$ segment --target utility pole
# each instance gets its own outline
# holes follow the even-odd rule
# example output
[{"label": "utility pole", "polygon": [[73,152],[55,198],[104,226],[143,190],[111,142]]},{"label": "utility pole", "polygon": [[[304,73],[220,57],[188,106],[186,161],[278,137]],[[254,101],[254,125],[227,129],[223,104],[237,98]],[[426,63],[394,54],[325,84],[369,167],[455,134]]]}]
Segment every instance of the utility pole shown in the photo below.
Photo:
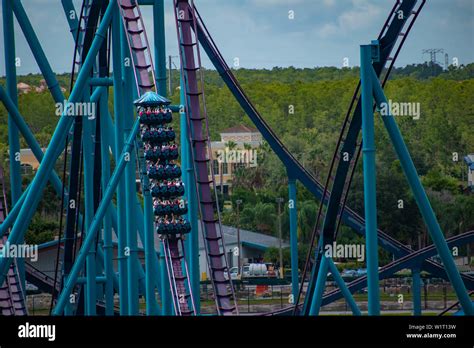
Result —
[{"label": "utility pole", "polygon": [[[444,54],[445,52],[445,50],[441,48],[432,48],[428,49],[423,49],[422,52],[423,55],[428,54],[430,55],[430,60],[433,73],[434,76],[434,74],[436,65],[442,65],[442,63],[438,62],[437,58],[437,54]],[[445,68],[447,69],[446,65],[446,61],[445,64]],[[445,59],[447,54],[446,52]]]},{"label": "utility pole", "polygon": [[168,58],[168,83],[169,95],[173,94],[172,93],[172,68],[174,64],[173,62],[173,58],[177,58],[179,56],[175,56],[169,55]]},{"label": "utility pole", "polygon": [[236,200],[237,212],[237,234],[238,254],[238,275],[242,274],[241,273],[241,254],[242,250],[241,249],[240,230],[240,205],[242,204],[242,200],[241,199],[237,199],[239,200]]},{"label": "utility pole", "polygon": [[169,55],[169,61],[168,74],[169,72],[168,83],[169,95],[171,95],[172,91],[172,57],[173,56]]},{"label": "utility pole", "polygon": [[276,201],[278,205],[278,226],[279,246],[279,260],[280,266],[279,275],[282,280],[284,277],[283,255],[282,250],[282,233],[281,212],[281,205],[284,201],[284,199],[280,197],[276,199]]}]

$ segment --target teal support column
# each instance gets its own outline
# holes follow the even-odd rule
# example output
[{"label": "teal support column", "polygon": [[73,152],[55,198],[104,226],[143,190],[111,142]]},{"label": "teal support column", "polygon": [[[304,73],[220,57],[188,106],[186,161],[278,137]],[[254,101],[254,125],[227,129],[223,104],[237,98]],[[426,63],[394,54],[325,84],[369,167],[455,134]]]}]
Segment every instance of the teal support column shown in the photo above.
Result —
[{"label": "teal support column", "polygon": [[155,274],[153,264],[155,256],[156,258],[155,244],[154,220],[153,205],[153,201],[151,195],[148,176],[144,174],[143,179],[144,183],[143,187],[144,203],[144,236],[146,283],[146,300],[147,298],[146,309],[147,315],[157,315],[155,303]]},{"label": "teal support column", "polygon": [[160,252],[159,263],[160,267],[161,287],[160,296],[161,294],[162,312],[162,316],[168,316],[172,315],[172,305],[171,301],[169,281],[167,277],[167,273],[164,249],[163,244],[164,243],[160,243]]},{"label": "teal support column", "polygon": [[[110,202],[109,208],[104,218],[103,233],[104,264],[105,282],[105,314],[108,316],[114,316],[114,288],[113,279],[115,274],[113,262],[113,258],[112,227],[112,222],[111,211],[112,205]],[[100,102],[100,112],[101,130],[102,134],[101,151],[102,181],[102,192],[104,192],[110,179],[110,149],[106,139],[113,128],[107,127],[108,114],[108,90],[106,89],[102,95]]]},{"label": "teal support column", "polygon": [[[124,143],[123,138],[124,132],[123,125],[124,121],[123,98],[124,92],[122,76],[122,68],[123,62],[121,48],[121,38],[122,26],[119,9],[115,1],[114,8],[114,14],[112,22],[112,44],[113,66],[114,92],[114,110],[115,132],[115,149],[114,153],[116,162]],[[125,256],[125,249],[127,245],[125,210],[126,210],[125,200],[125,181],[121,176],[117,189],[117,219],[118,249],[117,253],[119,277],[119,289],[120,313],[122,316],[128,314],[128,292],[127,281],[128,277],[127,264],[127,260]]]},{"label": "teal support column", "polygon": [[[134,152],[129,154],[127,166],[125,170],[125,197],[126,201],[125,206],[126,226],[127,244],[125,254],[127,262],[128,275],[127,279],[128,291],[128,314],[134,316],[139,314],[138,279],[137,269],[138,261],[138,252],[137,225],[135,219],[136,215],[135,211],[136,207],[136,157]],[[135,88],[133,73],[133,64],[122,64],[122,76],[124,83],[124,92],[123,96],[124,110],[124,133],[122,136],[128,137],[132,128],[134,116],[133,95]],[[122,61],[127,59],[131,60],[128,43],[125,30],[121,29],[121,39]]]},{"label": "teal support column", "polygon": [[138,121],[136,121],[122,151],[117,164],[110,178],[109,182],[100,202],[90,227],[87,232],[86,237],[81,248],[64,287],[58,298],[57,304],[52,313],[54,315],[60,315],[63,311],[66,304],[79,276],[79,274],[83,266],[87,253],[87,251],[95,241],[96,235],[101,225],[108,208],[113,195],[118,185],[120,177],[123,175],[127,163],[126,159],[127,153],[133,150],[135,137],[137,136],[140,126]]},{"label": "teal support column", "polygon": [[356,303],[345,282],[341,276],[339,272],[332,259],[331,257],[329,260],[328,258],[328,264],[329,270],[331,273],[336,283],[339,287],[343,295],[350,307],[354,315],[359,316],[361,315],[361,312]]},{"label": "teal support column", "polygon": [[[166,84],[167,80],[166,76],[167,72],[166,65],[165,25],[164,8],[164,0],[154,0],[153,3],[154,39],[155,74],[157,81],[157,91],[161,96],[168,97],[167,88]],[[170,294],[169,282],[167,278],[167,272],[164,257],[164,252],[162,244],[160,242],[160,249],[158,253],[160,281],[160,294],[162,305],[161,315],[172,315],[172,306]]]},{"label": "teal support column", "polygon": [[377,218],[376,195],[376,177],[375,154],[374,123],[371,70],[373,70],[372,65],[372,45],[363,45],[360,50],[361,62],[361,97],[362,113],[363,161],[364,191],[364,199],[366,230],[366,256],[367,272],[368,294],[368,315],[380,315],[380,300],[379,287],[378,264]]},{"label": "teal support column", "polygon": [[[13,120],[17,126],[38,162],[42,164],[44,154],[40,146],[26,123],[19,112],[17,108],[12,101],[6,94],[5,90],[0,85],[0,100],[2,100],[5,107],[11,115]],[[26,197],[29,185],[21,196],[18,202],[10,209],[9,213],[4,221],[0,226],[0,237],[4,235],[13,224],[16,219]],[[62,195],[62,184],[61,180],[55,171],[52,170],[49,177],[49,180],[59,197]],[[98,99],[100,94],[96,91],[92,95],[91,100],[94,101]],[[63,151],[62,147],[58,149],[57,157]],[[82,218],[82,214],[79,217],[81,224]],[[65,205],[69,203],[66,201]]]},{"label": "teal support column", "polygon": [[[12,2],[11,0],[2,0],[3,29],[5,60],[6,82],[6,90],[8,95],[16,106],[18,106],[16,68],[15,43]],[[10,166],[10,181],[12,206],[17,202],[21,195],[22,189],[21,185],[20,156],[19,130],[9,114],[8,119],[9,156]]]},{"label": "teal support column", "polygon": [[154,34],[154,42],[155,64],[155,72],[157,83],[157,92],[161,95],[165,97],[167,96],[167,75],[166,60],[165,21],[164,0],[155,0],[153,6]]},{"label": "teal support column", "polygon": [[[27,227],[36,210],[39,200],[56,161],[59,155],[58,150],[63,146],[67,133],[71,127],[72,117],[67,117],[63,111],[44,157],[43,161],[31,183],[30,189],[20,210],[16,221],[8,239],[9,244],[17,244],[23,238]],[[90,52],[85,61],[76,81],[68,102],[70,104],[74,103],[80,100],[84,86],[85,86],[95,58],[98,51],[105,37],[106,32],[111,19],[112,11],[114,3],[110,3],[104,15],[91,46]],[[0,284],[4,281],[7,268],[12,263],[12,258],[6,257],[0,258]],[[20,3],[16,0],[15,4]]]},{"label": "teal support column", "polygon": [[[474,315],[474,307],[463,282],[446,241],[422,184],[405,143],[393,115],[391,115],[381,117],[388,132],[408,182],[429,232],[431,237],[445,268],[447,274],[456,293],[462,307],[467,315]],[[381,84],[374,79],[375,73],[372,68],[371,77],[373,81],[374,95],[378,106],[384,105],[388,105],[388,102],[380,85]]]},{"label": "teal support column", "polygon": [[[85,217],[85,230],[88,230],[94,215],[93,178],[94,157],[93,134],[92,128],[95,127],[95,122],[85,115],[83,115],[83,152],[84,174],[84,195]],[[87,283],[85,289],[86,289],[85,304],[86,302],[85,311],[86,315],[91,316],[96,314],[96,274],[96,264],[95,260],[96,256],[96,247],[95,242],[87,252],[86,269],[86,275]],[[85,95],[84,102],[90,102],[90,98]]]},{"label": "teal support column", "polygon": [[[188,202],[188,212],[186,216],[187,220],[191,223],[191,232],[186,240],[186,250],[188,265],[188,269],[190,273],[190,280],[192,288],[193,298],[196,311],[196,315],[200,315],[200,277],[199,254],[199,234],[197,212],[197,200],[196,189],[194,179],[194,168],[192,162],[191,148],[188,136],[188,128],[187,115],[183,106],[180,113],[181,148],[181,152],[182,176],[186,189],[185,197]],[[185,106],[185,90],[182,84],[180,92],[180,101],[181,105]]]},{"label": "teal support column", "polygon": [[[16,106],[18,105],[16,69],[16,64],[15,37],[14,30],[12,0],[2,0],[3,31],[4,41],[6,84],[6,90],[8,95]],[[12,208],[20,198],[22,191],[22,185],[20,149],[19,132],[17,126],[9,113],[8,120],[9,161],[10,175],[11,201]],[[18,272],[20,277],[21,289],[25,289],[25,267],[23,258],[18,258],[17,261]],[[20,243],[24,242],[22,237]]]},{"label": "teal support column", "polygon": [[421,294],[421,283],[420,268],[416,267],[418,268],[412,268],[412,291],[413,311],[413,315],[416,316],[420,316],[422,315]]},{"label": "teal support column", "polygon": [[321,260],[315,288],[309,313],[310,316],[315,316],[319,315],[320,310],[322,303],[322,299],[325,287],[327,277],[328,269],[328,259],[324,256],[322,256]]},{"label": "teal support column", "polygon": [[[111,146],[110,147],[115,157],[115,147],[114,124],[112,121],[110,114],[105,118],[107,132],[105,133],[103,141],[107,141],[107,146]],[[140,202],[138,196],[136,198],[136,210],[135,208],[136,216],[135,220],[137,223],[137,227],[140,239],[145,246],[144,237],[144,216]],[[155,285],[159,290],[161,285],[158,275],[159,273],[158,258],[156,254],[153,257],[153,270],[152,274]],[[146,286],[146,277],[141,262],[137,264],[138,269],[139,285],[141,289],[145,292]],[[114,227],[114,231],[117,235],[117,230],[118,218],[117,213],[114,206],[112,205],[111,212],[112,222],[112,226]],[[155,312],[157,312],[157,308],[158,304],[154,300]]]},{"label": "teal support column", "polygon": [[289,200],[289,209],[290,231],[290,245],[291,267],[291,274],[292,290],[293,300],[296,301],[299,292],[298,259],[298,238],[297,215],[297,201],[296,180],[288,174]]}]

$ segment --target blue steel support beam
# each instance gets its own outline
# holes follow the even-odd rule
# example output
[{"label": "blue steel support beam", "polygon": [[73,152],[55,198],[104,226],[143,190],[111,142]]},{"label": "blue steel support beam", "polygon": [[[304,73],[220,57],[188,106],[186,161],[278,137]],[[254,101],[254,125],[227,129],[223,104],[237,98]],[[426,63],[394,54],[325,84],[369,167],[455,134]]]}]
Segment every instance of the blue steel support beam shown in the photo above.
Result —
[{"label": "blue steel support beam", "polygon": [[[139,314],[138,277],[136,270],[138,263],[138,248],[136,216],[136,159],[135,152],[130,152],[128,157],[129,162],[125,170],[125,210],[126,222],[127,248],[128,254],[125,254],[128,266],[127,284],[128,288],[128,314],[134,316]],[[132,128],[134,115],[133,98],[134,83],[133,80],[133,64],[122,64],[122,76],[124,83],[123,105],[124,109],[123,129],[124,131],[123,136],[128,137]],[[121,41],[122,61],[127,61],[132,62],[127,39],[127,34],[124,29],[121,32]]]},{"label": "blue steel support beam", "polygon": [[[32,149],[33,154],[40,164],[43,160],[44,154],[36,139],[16,107],[6,93],[4,89],[0,85],[0,98],[8,112],[12,115],[12,118],[20,131],[29,147]],[[0,226],[0,238],[12,226],[26,197],[29,186],[28,186],[21,196],[19,201],[15,204],[5,220]],[[62,195],[62,183],[55,171],[52,171],[49,178],[50,182],[58,195]],[[96,102],[103,91],[97,89],[93,94],[91,98],[91,102]],[[82,224],[82,214],[79,215],[79,223]],[[114,273],[114,282],[117,277]],[[69,194],[65,191],[66,196]],[[63,149],[59,149],[61,153]],[[65,205],[68,204],[66,200]],[[100,255],[100,249],[99,251],[99,257]]]},{"label": "blue steel support beam", "polygon": [[[111,215],[112,203],[110,203],[109,208],[104,218],[103,233],[104,265],[105,281],[105,314],[111,317],[114,313],[114,294],[113,277],[115,273],[114,269],[113,260],[112,227],[112,220]],[[108,104],[108,90],[105,88],[100,99],[100,118],[101,126],[100,128],[102,133],[101,138],[101,145],[102,189],[104,192],[110,179],[110,148],[108,142],[106,141],[107,133],[110,133],[113,128],[107,127],[107,120],[109,119]]]},{"label": "blue steel support beam", "polygon": [[155,302],[155,286],[156,282],[154,278],[156,275],[153,268],[154,255],[156,257],[155,244],[154,246],[155,240],[153,203],[150,190],[149,179],[147,175],[143,175],[143,179],[144,183],[143,187],[144,205],[144,237],[145,259],[146,281],[146,296],[147,300],[146,307],[146,311],[147,315],[157,315],[156,308],[153,303]]},{"label": "blue steel support beam", "polygon": [[289,209],[290,231],[291,269],[291,276],[293,301],[296,301],[299,291],[298,261],[298,241],[297,200],[296,180],[288,174],[289,198]]},{"label": "blue steel support beam", "polygon": [[[459,273],[436,217],[419,177],[410,155],[394,117],[390,114],[382,117],[383,122],[388,132],[408,182],[413,193],[421,214],[426,224],[431,237],[445,268],[446,272],[455,291],[462,307],[467,315],[474,315],[474,307]],[[372,68],[369,76],[373,82],[373,91],[377,106],[388,105],[388,101]]]},{"label": "blue steel support beam", "polygon": [[[93,133],[92,128],[94,124],[93,120],[90,120],[89,117],[83,117],[83,160],[84,166],[84,196],[85,218],[85,230],[88,230],[92,219],[94,215],[93,178],[94,155],[93,140],[92,141]],[[96,284],[95,280],[96,276],[96,264],[95,260],[96,256],[95,249],[96,247],[94,243],[87,252],[86,273],[87,283],[85,289],[85,311],[86,315],[92,316],[96,314]],[[86,92],[84,95],[84,101],[90,103],[90,98]]]},{"label": "blue steel support beam", "polygon": [[[44,156],[43,151],[26,123],[16,107],[6,93],[4,89],[0,85],[0,98],[8,112],[12,115],[12,118],[16,124],[28,145],[31,149],[35,157],[39,163],[42,163]],[[4,222],[0,226],[0,237],[3,236],[14,223],[27,195],[27,191],[29,190],[29,185],[21,196],[18,202],[13,206]],[[49,179],[58,196],[62,196],[62,184],[61,180],[55,171],[53,170],[50,175]],[[96,90],[91,97],[92,102],[98,100],[101,92]],[[57,155],[58,157],[61,153],[63,148],[59,148]],[[82,221],[82,215],[79,216],[80,222]],[[65,192],[66,196],[69,193]],[[65,205],[68,204],[66,200]]]},{"label": "blue steel support beam", "polygon": [[185,111],[185,88],[181,83],[180,96],[180,101],[183,106],[180,113],[181,151],[181,161],[183,177],[183,181],[187,189],[185,193],[186,200],[188,201],[188,212],[186,215],[187,220],[191,223],[191,232],[186,240],[186,252],[189,268],[193,298],[196,311],[196,315],[200,315],[200,283],[199,248],[199,232],[197,210],[198,212],[197,204],[196,189],[194,179],[194,167],[192,163],[191,147],[188,136],[188,129],[187,114]]},{"label": "blue steel support beam", "polygon": [[[57,149],[63,146],[67,132],[71,126],[72,118],[67,116],[63,113],[61,116],[44,157],[43,161],[38,170],[36,175],[32,181],[30,189],[21,208],[14,226],[8,239],[9,244],[17,244],[23,238],[27,227],[35,211],[44,188],[59,155]],[[106,32],[111,18],[114,3],[112,2],[108,7],[98,30],[92,44],[90,52],[85,61],[69,99],[68,103],[72,104],[80,100],[81,95],[96,56],[101,45],[106,36]],[[12,258],[2,257],[0,260],[0,284],[4,281],[7,268],[12,263]],[[16,13],[16,7],[14,7],[16,15],[21,18],[22,14]],[[15,4],[20,3],[16,0]]]},{"label": "blue steel support beam", "polygon": [[[402,258],[398,259],[383,267],[379,271],[379,279],[385,279],[389,278],[395,273],[404,269],[409,269],[418,267],[422,262],[436,255],[437,251],[435,245],[433,244],[419,251],[417,251]],[[447,239],[448,247],[462,246],[468,243],[474,242],[474,231],[470,231]],[[367,277],[363,276],[353,281],[347,285],[352,294],[367,287]],[[323,297],[323,305],[333,302],[341,298],[341,292],[337,289],[330,292]],[[470,289],[474,289],[474,286],[470,278],[465,278],[471,286]],[[446,276],[445,279],[450,280]]]},{"label": "blue steel support beam", "polygon": [[329,265],[328,264],[328,260],[326,256],[322,256],[318,273],[316,284],[312,298],[309,314],[311,316],[315,316],[319,315],[320,310],[322,303],[322,299],[325,287]]},{"label": "blue steel support beam", "polygon": [[421,316],[422,314],[421,297],[421,282],[420,269],[421,268],[417,267],[416,268],[412,268],[412,291],[413,311],[413,315],[416,316]]},{"label": "blue steel support beam", "polygon": [[157,91],[161,96],[167,97],[167,79],[166,56],[166,46],[164,4],[164,0],[155,0],[153,4],[154,39],[155,65],[155,74],[157,82]]},{"label": "blue steel support beam", "polygon": [[[3,27],[6,80],[6,88],[8,96],[12,99],[13,103],[18,106],[16,70],[15,43],[15,36],[14,32],[12,0],[2,0]],[[22,191],[22,177],[20,167],[21,162],[20,153],[20,147],[19,132],[17,126],[9,113],[8,120],[9,161],[10,172],[11,206],[14,206],[20,198]],[[22,285],[22,289],[25,289],[25,267],[23,258],[19,258],[17,261],[18,272],[20,277],[20,281]]]},{"label": "blue steel support beam", "polygon": [[[105,119],[106,127],[108,131],[104,135],[103,141],[105,141],[110,148],[113,155],[115,159],[115,137],[114,133],[115,127],[111,117],[110,112]],[[141,203],[136,196],[136,221],[140,239],[144,246],[144,228],[143,223],[144,219],[142,210],[141,209]],[[153,260],[153,278],[156,286],[159,290],[161,285],[160,278],[156,276],[159,272],[158,259],[157,255],[154,255]],[[140,288],[144,290],[146,287],[145,280],[146,276],[141,263],[138,263],[138,273]],[[111,210],[112,226],[114,227],[114,231],[118,239],[117,227],[118,223],[118,218],[116,208],[112,203]]]},{"label": "blue steel support beam", "polygon": [[[15,43],[15,37],[14,33],[12,0],[2,0],[3,30],[4,42],[6,81],[6,88],[7,94],[16,106],[18,106],[16,70]],[[18,201],[21,195],[22,187],[20,165],[20,146],[18,129],[10,114],[8,118],[9,157],[10,161],[10,172],[11,194],[12,206]]]},{"label": "blue steel support beam", "polygon": [[[124,144],[123,139],[124,130],[123,129],[124,116],[123,105],[123,92],[122,67],[123,63],[121,49],[121,37],[122,25],[120,17],[120,10],[117,4],[114,7],[114,15],[112,21],[112,45],[113,67],[114,91],[115,149],[115,159],[117,163],[120,149],[122,149]],[[120,310],[121,315],[128,315],[128,296],[127,279],[128,267],[126,258],[124,254],[126,246],[126,222],[124,213],[126,208],[125,201],[125,183],[123,178],[120,179],[117,189],[117,210],[123,213],[117,214],[118,242],[118,252],[117,252],[119,276]]]},{"label": "blue steel support beam", "polygon": [[32,26],[24,9],[20,1],[13,1],[13,9],[17,20],[22,30],[26,40],[42,74],[47,84],[53,98],[56,103],[62,103],[65,99],[61,91],[60,86],[54,74]]},{"label": "blue steel support beam", "polygon": [[107,211],[110,202],[118,185],[119,181],[123,174],[126,166],[128,165],[128,161],[126,160],[127,154],[133,150],[134,142],[139,130],[139,123],[137,119],[132,129],[119,158],[117,165],[112,174],[109,182],[98,207],[81,249],[78,254],[74,265],[63,289],[58,298],[57,304],[52,313],[54,315],[59,315],[62,313],[70,295],[75,285],[85,261],[87,255],[87,251],[95,241],[96,234],[101,226],[104,217]]},{"label": "blue steel support beam", "polygon": [[362,147],[363,159],[364,193],[364,203],[366,230],[366,256],[368,291],[368,311],[369,315],[380,315],[380,300],[379,287],[378,264],[377,223],[376,190],[375,139],[372,88],[372,78],[371,71],[373,71],[372,62],[372,51],[374,46],[370,45],[362,45],[360,49],[360,56],[361,66],[360,70],[361,86],[362,126],[363,148]]},{"label": "blue steel support beam", "polygon": [[328,258],[328,264],[329,270],[331,273],[336,283],[340,289],[346,301],[349,305],[353,314],[357,316],[361,316],[361,312],[356,303],[345,282],[341,276],[339,272],[332,259],[331,257],[329,260]]},{"label": "blue steel support beam", "polygon": [[61,2],[65,16],[68,22],[70,29],[71,33],[75,39],[77,36],[77,31],[79,28],[79,16],[80,16],[76,11],[74,6],[72,0],[61,0]]}]

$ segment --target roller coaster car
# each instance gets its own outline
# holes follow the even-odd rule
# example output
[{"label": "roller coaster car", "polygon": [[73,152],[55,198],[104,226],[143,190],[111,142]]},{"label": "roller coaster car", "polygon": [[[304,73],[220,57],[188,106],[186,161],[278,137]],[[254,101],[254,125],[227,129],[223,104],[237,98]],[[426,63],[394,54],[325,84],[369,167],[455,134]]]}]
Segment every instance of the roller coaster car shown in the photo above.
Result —
[{"label": "roller coaster car", "polygon": [[150,147],[145,150],[145,158],[147,161],[156,162],[159,160],[167,161],[176,160],[179,155],[177,145],[164,145],[160,146]]},{"label": "roller coaster car", "polygon": [[169,109],[151,108],[147,108],[146,111],[140,111],[139,114],[140,122],[142,125],[153,126],[153,125],[158,126],[170,123],[172,122],[172,114]]},{"label": "roller coaster car", "polygon": [[157,216],[161,216],[163,217],[171,215],[177,216],[186,214],[188,211],[187,203],[183,200],[176,200],[173,202],[166,201],[164,202],[155,202],[154,209],[154,214]]},{"label": "roller coaster car", "polygon": [[158,180],[175,179],[181,177],[181,169],[178,165],[174,164],[168,164],[164,165],[158,164],[160,165],[152,165],[148,167],[148,171],[147,175],[151,178],[150,179]]},{"label": "roller coaster car", "polygon": [[189,222],[183,219],[182,219],[175,221],[171,221],[171,222],[165,219],[160,219],[158,222],[156,232],[160,235],[169,235],[186,234],[190,233],[191,229],[191,226]]},{"label": "roller coaster car", "polygon": [[176,137],[176,134],[172,127],[167,128],[159,127],[158,128],[152,127],[147,127],[145,126],[142,130],[141,137],[142,141],[150,143],[152,145],[159,145],[170,142],[174,141]]},{"label": "roller coaster car", "polygon": [[179,197],[183,196],[185,191],[184,188],[184,184],[179,180],[174,181],[164,181],[160,183],[155,184],[151,189],[152,197],[163,199],[167,199]]}]

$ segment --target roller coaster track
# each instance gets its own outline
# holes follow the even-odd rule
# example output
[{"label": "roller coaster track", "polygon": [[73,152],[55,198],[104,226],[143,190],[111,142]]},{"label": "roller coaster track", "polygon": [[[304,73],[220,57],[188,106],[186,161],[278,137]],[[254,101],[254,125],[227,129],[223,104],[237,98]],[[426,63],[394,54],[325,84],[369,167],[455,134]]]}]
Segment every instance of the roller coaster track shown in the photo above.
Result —
[{"label": "roller coaster track", "polygon": [[[37,288],[46,293],[53,294],[53,290],[55,287],[55,293],[59,293],[60,289],[60,284],[55,281],[54,276],[49,275],[32,265],[31,263],[25,262],[25,272],[26,280],[30,283],[36,286]],[[101,301],[98,300],[96,306],[98,315],[105,315],[105,304]],[[115,315],[119,315],[120,311],[118,306],[114,306],[114,311]]]},{"label": "roller coaster track", "polygon": [[184,263],[186,272],[185,274],[183,273],[182,264],[185,259],[184,250],[184,243],[181,236],[175,236],[177,237],[163,239],[165,257],[170,283],[170,287],[174,300],[174,308],[176,315],[185,316],[195,315],[196,312],[193,299],[190,292],[191,286],[186,263]]},{"label": "roller coaster track", "polygon": [[[442,312],[437,315],[439,316],[443,316],[451,311],[455,308],[460,306],[460,301],[458,301],[456,302],[442,311]],[[469,292],[469,296],[470,296],[474,295],[474,291],[470,291],[472,292]],[[456,315],[455,313],[454,315]]]},{"label": "roller coaster track", "polygon": [[[213,195],[210,187],[215,185],[215,181],[212,160],[211,162],[209,126],[204,93],[204,85],[201,67],[201,61],[197,30],[196,12],[192,1],[184,0],[174,0],[175,17],[179,46],[179,51],[181,66],[181,73],[184,79],[186,102],[186,108],[188,115],[188,135],[191,144],[195,178],[203,235],[205,243],[209,272],[214,292],[218,315],[230,315],[238,312],[234,289],[231,278],[224,275],[229,271],[219,209],[217,202],[216,189]],[[210,167],[211,178],[209,178],[208,171]],[[216,206],[217,214],[213,211]]]},{"label": "roller coaster track", "polygon": [[[361,126],[360,82],[359,82],[344,121],[329,169],[324,188],[324,193],[331,192],[325,213],[322,205],[320,205],[317,218],[311,239],[311,243],[307,256],[303,273],[303,282],[307,275],[317,233],[321,235],[315,264],[313,267],[305,299],[303,313],[308,314],[322,253],[324,246],[333,242],[337,235],[342,218],[341,214],[345,208],[348,195],[357,163],[360,157],[362,146],[362,141],[358,142]],[[409,0],[395,3],[378,37],[380,43],[381,57],[380,62],[374,63],[374,69],[382,82],[382,86],[385,86],[396,59],[411,29],[426,2],[422,0],[420,6],[415,11],[416,0]],[[389,67],[382,79],[383,68],[390,61]],[[303,290],[301,285],[296,304],[298,304]],[[408,21],[407,31],[403,32],[403,28]],[[390,57],[391,52],[395,49],[395,57]],[[337,168],[334,175],[333,168]],[[322,229],[319,227],[322,221]]]},{"label": "roller coaster track", "polygon": [[[197,23],[196,27],[199,41],[223,80],[241,106],[291,174],[294,177],[301,181],[306,188],[326,204],[331,193],[327,190],[324,195],[324,186],[310,173],[298,161],[286,148],[259,113],[243,90],[219,51],[196,8],[194,8],[196,15]],[[411,249],[379,229],[378,234],[379,245],[399,258],[414,252]],[[389,57],[390,52],[385,48],[382,58],[386,57],[385,61],[391,61],[391,64],[385,75],[386,79],[406,37],[414,22],[410,23],[405,33],[401,36],[400,22],[397,29],[388,29],[390,20],[393,16],[394,8],[383,27],[382,34],[390,32],[391,36],[402,37],[394,57]],[[342,217],[343,221],[361,235],[365,235],[365,220],[347,206],[343,210]],[[448,280],[447,275],[442,265],[431,260],[425,260],[422,264],[422,269]],[[474,279],[466,275],[461,276],[468,287],[474,288]],[[376,70],[381,71],[380,67]],[[394,5],[398,6],[399,2]]]},{"label": "roller coaster track", "polygon": [[[20,278],[18,272],[16,258],[11,264],[7,272],[4,283],[0,287],[0,315],[5,316],[17,316],[28,315],[25,300],[25,294],[21,286]],[[0,167],[0,183],[1,187],[0,192],[1,195],[0,200],[0,225],[4,221],[8,213],[8,208],[5,188],[3,167]],[[7,244],[8,238],[8,233],[6,233],[0,241],[0,250],[5,247],[8,248]]]},{"label": "roller coaster track", "polygon": [[[134,75],[139,98],[147,92],[157,91],[152,59],[149,47],[149,44],[140,8],[134,0],[118,0],[118,3],[124,27],[127,33],[127,40],[134,69]],[[191,287],[189,281],[186,259],[184,253],[184,245],[181,235],[173,236],[161,236],[166,264],[167,273],[175,312],[176,315],[185,316],[194,315],[196,311],[194,305]],[[147,164],[142,152],[138,154],[139,162],[139,170],[143,192],[149,195],[150,191],[149,179],[144,177],[147,176]],[[144,141],[137,140],[137,149],[144,147]],[[183,265],[186,272],[183,271]]]},{"label": "roller coaster track", "polygon": [[[435,246],[433,243],[432,245],[411,253],[392,262],[380,268],[379,275],[380,280],[388,278],[397,272],[403,269],[408,268],[425,260],[436,255],[437,251]],[[474,241],[474,230],[448,238],[446,241],[449,247],[460,246]],[[362,276],[347,284],[349,290],[352,294],[367,287],[367,276]],[[323,295],[322,306],[323,306],[343,298],[342,293],[340,289],[335,289],[329,292],[328,292]],[[295,305],[281,310],[270,313],[265,315],[286,315],[290,314],[295,310]],[[297,308],[301,309],[302,305],[301,303]]]}]

